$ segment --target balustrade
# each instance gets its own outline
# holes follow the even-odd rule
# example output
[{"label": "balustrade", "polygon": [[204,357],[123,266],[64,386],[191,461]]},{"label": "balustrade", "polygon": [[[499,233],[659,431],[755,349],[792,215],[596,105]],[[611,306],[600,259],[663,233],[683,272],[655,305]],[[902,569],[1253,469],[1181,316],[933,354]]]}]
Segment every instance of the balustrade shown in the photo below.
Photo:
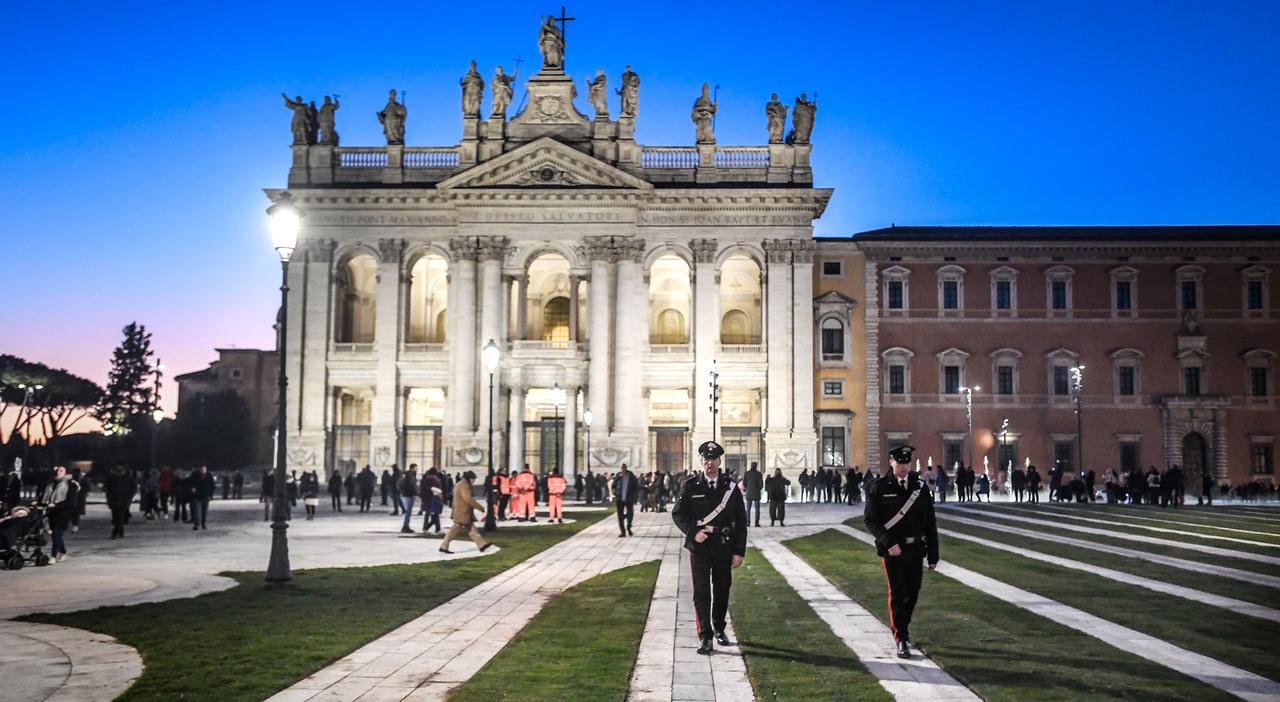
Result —
[{"label": "balustrade", "polygon": [[340,147],[335,150],[338,157],[337,164],[339,168],[354,168],[387,167],[387,155],[384,149],[377,147]]},{"label": "balustrade", "polygon": [[697,149],[693,147],[646,147],[642,150],[641,163],[643,168],[663,169],[676,168],[698,168],[699,158]]},{"label": "balustrade", "polygon": [[717,168],[767,168],[770,164],[770,160],[768,147],[717,147],[714,156],[714,163]]},{"label": "balustrade", "polygon": [[403,165],[407,168],[453,168],[459,165],[459,158],[457,150],[451,147],[409,147],[404,150],[403,157]]}]

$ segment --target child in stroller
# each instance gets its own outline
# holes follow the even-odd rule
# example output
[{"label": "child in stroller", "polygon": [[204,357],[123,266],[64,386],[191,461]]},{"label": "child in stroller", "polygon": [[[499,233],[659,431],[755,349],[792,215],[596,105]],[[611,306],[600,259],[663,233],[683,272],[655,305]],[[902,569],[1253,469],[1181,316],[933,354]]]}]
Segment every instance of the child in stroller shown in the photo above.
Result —
[{"label": "child in stroller", "polygon": [[29,563],[39,566],[47,566],[51,557],[41,549],[48,543],[50,532],[43,508],[37,505],[27,506],[20,505],[15,507],[6,515],[0,518],[0,566],[13,570],[17,570]]}]

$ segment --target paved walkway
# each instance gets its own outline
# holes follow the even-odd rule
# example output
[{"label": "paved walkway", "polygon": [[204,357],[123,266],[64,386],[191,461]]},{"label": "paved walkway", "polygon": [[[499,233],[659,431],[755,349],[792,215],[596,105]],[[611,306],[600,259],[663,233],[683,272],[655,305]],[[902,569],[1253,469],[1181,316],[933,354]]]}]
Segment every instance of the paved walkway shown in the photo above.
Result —
[{"label": "paved walkway", "polygon": [[81,630],[48,625],[0,621],[0,699],[17,701],[82,702],[89,700],[110,700],[126,691],[143,671],[142,660],[134,649],[119,643],[110,637]]}]

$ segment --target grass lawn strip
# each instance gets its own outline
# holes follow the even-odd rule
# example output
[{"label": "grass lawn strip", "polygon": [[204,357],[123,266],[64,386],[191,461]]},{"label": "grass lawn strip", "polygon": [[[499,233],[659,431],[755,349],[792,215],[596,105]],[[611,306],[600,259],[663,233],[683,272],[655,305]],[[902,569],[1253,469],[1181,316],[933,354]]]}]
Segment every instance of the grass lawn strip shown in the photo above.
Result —
[{"label": "grass lawn strip", "polygon": [[1148,522],[1167,525],[1174,524],[1204,530],[1208,533],[1227,535],[1238,535],[1263,537],[1263,541],[1273,539],[1280,544],[1280,533],[1222,525],[1205,520],[1166,519],[1108,510],[1100,514],[1125,522]]},{"label": "grass lawn strip", "polygon": [[1214,595],[1258,608],[1257,615],[1263,618],[1273,618],[1272,612],[1280,613],[1270,606],[1277,603],[1277,594],[1272,587],[1242,582],[1207,573],[1201,564],[1188,560],[1183,568],[1143,560],[1139,558],[1096,551],[1050,540],[1041,540],[995,530],[967,520],[964,524],[953,518],[939,519],[939,526],[976,539],[988,545],[999,544],[1025,549],[1047,557],[1055,557],[1128,575]]},{"label": "grass lawn strip", "polygon": [[550,601],[486,666],[449,696],[450,702],[487,702],[491,700],[566,701],[625,700],[659,567],[657,560],[604,573],[572,587]]},{"label": "grass lawn strip", "polygon": [[[263,700],[437,606],[599,521],[585,518],[574,523],[534,529],[502,529],[497,553],[483,557],[408,565],[298,570],[291,588],[272,590],[264,588],[261,572],[226,573],[241,584],[228,590],[182,599],[61,614],[33,614],[20,619],[105,633],[138,650],[146,667],[141,677],[118,702],[185,700],[219,702]],[[406,548],[435,548],[434,544],[407,539]]]},{"label": "grass lawn strip", "polygon": [[785,701],[847,700],[888,701],[894,699],[831,629],[786,582],[757,549],[748,549],[744,565],[734,573],[734,586],[731,592],[731,614],[739,646],[747,667],[747,672],[758,699]]},{"label": "grass lawn strip", "polygon": [[1011,545],[979,536],[941,528],[938,533],[960,540],[1003,551],[1071,570],[1081,571],[1116,582],[1121,582],[1148,590],[1241,614],[1274,622],[1280,622],[1280,610],[1218,595],[1204,590],[1197,590],[1166,582],[1144,577],[1070,559],[1058,557]]},{"label": "grass lawn strip", "polygon": [[[963,564],[965,569],[1035,594],[1196,653],[1224,661],[1260,676],[1274,680],[1280,679],[1280,658],[1274,654],[1280,646],[1280,623],[1260,620],[1200,603],[1158,595],[1138,586],[1108,580],[1098,575],[1065,569],[1059,566],[1008,554],[982,545],[944,537],[941,545],[950,563]],[[1280,683],[1274,689],[1280,695]]]},{"label": "grass lawn strip", "polygon": [[1143,547],[1167,552],[1169,548],[1182,549],[1197,553],[1196,557],[1238,559],[1237,566],[1274,575],[1280,575],[1280,556],[1265,555],[1249,552],[1239,545],[1233,548],[1225,548],[1143,535],[1068,524],[1048,519],[1027,517],[1008,513],[992,512],[976,509],[951,509],[951,513],[989,518],[1033,525],[1038,528],[1063,531],[1079,536],[1095,537],[1099,539],[1119,539],[1126,546]]},{"label": "grass lawn strip", "polygon": [[[1138,656],[937,573],[926,573],[924,589],[912,623],[913,639],[932,659],[986,700],[1005,702],[1039,702],[1049,700],[1132,700],[1145,702],[1233,700],[1237,698]],[[884,569],[872,547],[832,529],[785,544],[842,590],[888,626]],[[951,558],[946,548],[942,549],[944,559]]]},{"label": "grass lawn strip", "polygon": [[[1031,539],[1038,543],[1045,542],[1100,552],[1118,558],[1143,560],[1189,571],[1196,571],[1274,589],[1280,588],[1280,577],[1214,563],[1230,560],[1205,557],[1198,560],[1192,560],[1170,556],[1148,550],[1139,549],[1117,544],[1128,544],[1121,539],[1078,539],[1051,529],[1033,530],[1011,526],[995,521],[972,519],[954,514],[941,514],[938,519],[944,523],[969,525],[1009,536]],[[850,520],[845,523],[857,527],[854,522],[859,520]],[[1243,565],[1234,561],[1231,565]]]},{"label": "grass lawn strip", "polygon": [[1035,507],[1019,504],[995,505],[994,510],[1013,512],[1022,514],[1033,513],[1043,515],[1064,515],[1073,512],[1120,520],[1137,520],[1185,527],[1193,531],[1202,530],[1230,535],[1245,535],[1280,538],[1280,520],[1255,521],[1226,515],[1214,507],[1212,512],[1206,512],[1204,508],[1192,508],[1172,510],[1142,505],[1045,505]]},{"label": "grass lawn strip", "polygon": [[1159,520],[1147,518],[1146,521],[1162,522],[1165,526],[1157,526],[1138,522],[1120,515],[1108,514],[1095,514],[1091,516],[1068,507],[1034,511],[1037,516],[1051,519],[1055,518],[1072,520],[1076,522],[1124,527],[1139,532],[1156,532],[1169,538],[1218,542],[1225,542],[1232,547],[1238,545],[1254,552],[1274,555],[1280,547],[1280,536],[1263,535],[1259,536],[1249,536],[1216,532],[1209,527],[1191,525],[1180,521]]}]

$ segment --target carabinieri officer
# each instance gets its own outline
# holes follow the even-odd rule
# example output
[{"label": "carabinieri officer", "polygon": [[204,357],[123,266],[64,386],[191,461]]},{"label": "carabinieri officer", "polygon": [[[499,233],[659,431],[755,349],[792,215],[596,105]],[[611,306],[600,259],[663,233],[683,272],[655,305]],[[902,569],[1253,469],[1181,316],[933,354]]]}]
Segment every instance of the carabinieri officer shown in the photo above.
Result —
[{"label": "carabinieri officer", "polygon": [[712,637],[722,646],[731,645],[725,631],[729,594],[732,580],[731,569],[742,565],[747,539],[747,517],[743,496],[736,483],[719,471],[724,448],[712,440],[698,446],[704,472],[687,480],[671,512],[674,523],[686,536],[685,546],[690,552],[694,602],[700,643],[698,653],[708,655],[713,651]]},{"label": "carabinieri officer", "polygon": [[936,522],[932,498],[924,483],[909,469],[914,447],[903,445],[890,450],[892,471],[875,482],[867,498],[864,514],[866,528],[876,539],[877,553],[882,559],[889,587],[890,623],[897,647],[897,656],[909,659],[909,627],[922,583],[922,561],[927,560],[929,571],[934,570],[940,558]]}]

